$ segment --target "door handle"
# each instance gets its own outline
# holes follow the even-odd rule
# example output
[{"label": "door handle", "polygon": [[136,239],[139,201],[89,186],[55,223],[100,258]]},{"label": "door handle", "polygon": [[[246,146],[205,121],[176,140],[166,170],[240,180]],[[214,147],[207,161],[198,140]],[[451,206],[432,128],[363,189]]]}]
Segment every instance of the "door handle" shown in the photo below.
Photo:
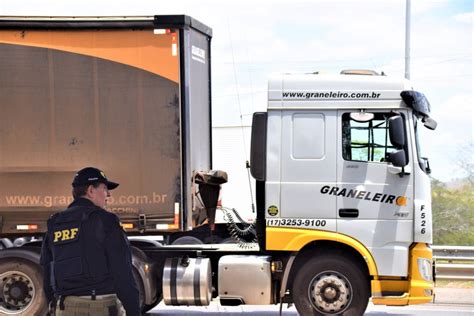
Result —
[{"label": "door handle", "polygon": [[359,210],[357,209],[346,208],[344,209],[339,209],[339,216],[342,217],[350,217],[355,218],[359,216]]}]

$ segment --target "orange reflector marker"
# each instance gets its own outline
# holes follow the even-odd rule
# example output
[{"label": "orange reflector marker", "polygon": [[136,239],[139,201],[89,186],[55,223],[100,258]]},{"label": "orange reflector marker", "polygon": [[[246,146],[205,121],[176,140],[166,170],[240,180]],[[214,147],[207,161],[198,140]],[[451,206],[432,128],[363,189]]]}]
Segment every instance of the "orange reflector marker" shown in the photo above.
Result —
[{"label": "orange reflector marker", "polygon": [[168,224],[168,229],[172,230],[180,228],[179,227],[179,225],[175,224],[170,224],[169,226]]},{"label": "orange reflector marker", "polygon": [[171,47],[172,51],[172,56],[177,56],[178,52],[177,43],[177,37],[176,33],[172,33],[172,43]]},{"label": "orange reflector marker", "polygon": [[174,205],[174,223],[172,224],[156,224],[156,226],[155,226],[157,230],[172,230],[179,229],[180,209],[180,205],[177,201]]},{"label": "orange reflector marker", "polygon": [[173,225],[169,225],[169,229],[179,229],[180,213],[180,205],[177,201],[174,205],[174,223]]},{"label": "orange reflector marker", "polygon": [[133,223],[123,223],[120,225],[124,228],[122,229],[133,229],[134,227]]},{"label": "orange reflector marker", "polygon": [[18,230],[36,230],[38,229],[38,225],[36,224],[27,224],[23,225],[17,225],[16,228]]}]

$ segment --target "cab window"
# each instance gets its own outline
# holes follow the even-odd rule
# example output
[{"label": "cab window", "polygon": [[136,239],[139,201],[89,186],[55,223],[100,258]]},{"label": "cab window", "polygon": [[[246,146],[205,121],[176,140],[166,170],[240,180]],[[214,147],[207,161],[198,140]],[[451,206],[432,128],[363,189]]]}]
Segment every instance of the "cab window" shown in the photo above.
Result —
[{"label": "cab window", "polygon": [[344,113],[342,117],[342,133],[343,159],[351,161],[374,162],[388,162],[389,154],[397,149],[390,143],[388,128],[388,119],[395,113],[374,113],[374,118],[367,122],[358,122],[350,118],[350,113]]}]

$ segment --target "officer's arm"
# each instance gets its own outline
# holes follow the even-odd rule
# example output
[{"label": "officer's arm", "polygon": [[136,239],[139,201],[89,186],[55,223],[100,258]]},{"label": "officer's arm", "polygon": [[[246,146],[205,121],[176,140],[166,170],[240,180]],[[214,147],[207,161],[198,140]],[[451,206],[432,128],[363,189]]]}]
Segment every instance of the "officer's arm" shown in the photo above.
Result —
[{"label": "officer's arm", "polygon": [[53,298],[53,290],[51,286],[51,269],[52,255],[49,246],[48,233],[45,233],[42,245],[41,253],[41,257],[40,261],[43,269],[43,287],[46,299],[50,303]]},{"label": "officer's arm", "polygon": [[113,220],[109,220],[104,224],[106,232],[105,243],[105,248],[107,255],[109,266],[109,270],[114,280],[114,284],[117,295],[124,307],[128,316],[140,315],[139,296],[139,292],[134,279],[132,271],[132,263],[131,252],[128,240],[124,232],[119,223],[118,218],[114,215]]}]

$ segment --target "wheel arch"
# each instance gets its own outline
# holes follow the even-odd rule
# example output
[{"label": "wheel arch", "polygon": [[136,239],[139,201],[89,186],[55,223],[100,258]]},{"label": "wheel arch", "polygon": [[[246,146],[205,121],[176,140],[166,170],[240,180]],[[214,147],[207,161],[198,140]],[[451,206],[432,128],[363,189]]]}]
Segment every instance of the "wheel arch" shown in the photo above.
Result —
[{"label": "wheel arch", "polygon": [[346,250],[348,254],[352,254],[356,258],[362,261],[368,270],[368,273],[373,276],[377,276],[378,274],[376,262],[368,249],[359,241],[349,236],[334,232],[318,230],[313,230],[289,228],[267,228],[267,243],[266,250],[289,251],[298,252],[297,258],[301,259],[303,255],[314,254],[322,249],[329,250]]},{"label": "wheel arch", "polygon": [[0,261],[12,259],[18,259],[30,262],[36,265],[40,266],[40,249],[35,247],[23,247],[19,248],[10,248],[4,249],[0,251]]}]

